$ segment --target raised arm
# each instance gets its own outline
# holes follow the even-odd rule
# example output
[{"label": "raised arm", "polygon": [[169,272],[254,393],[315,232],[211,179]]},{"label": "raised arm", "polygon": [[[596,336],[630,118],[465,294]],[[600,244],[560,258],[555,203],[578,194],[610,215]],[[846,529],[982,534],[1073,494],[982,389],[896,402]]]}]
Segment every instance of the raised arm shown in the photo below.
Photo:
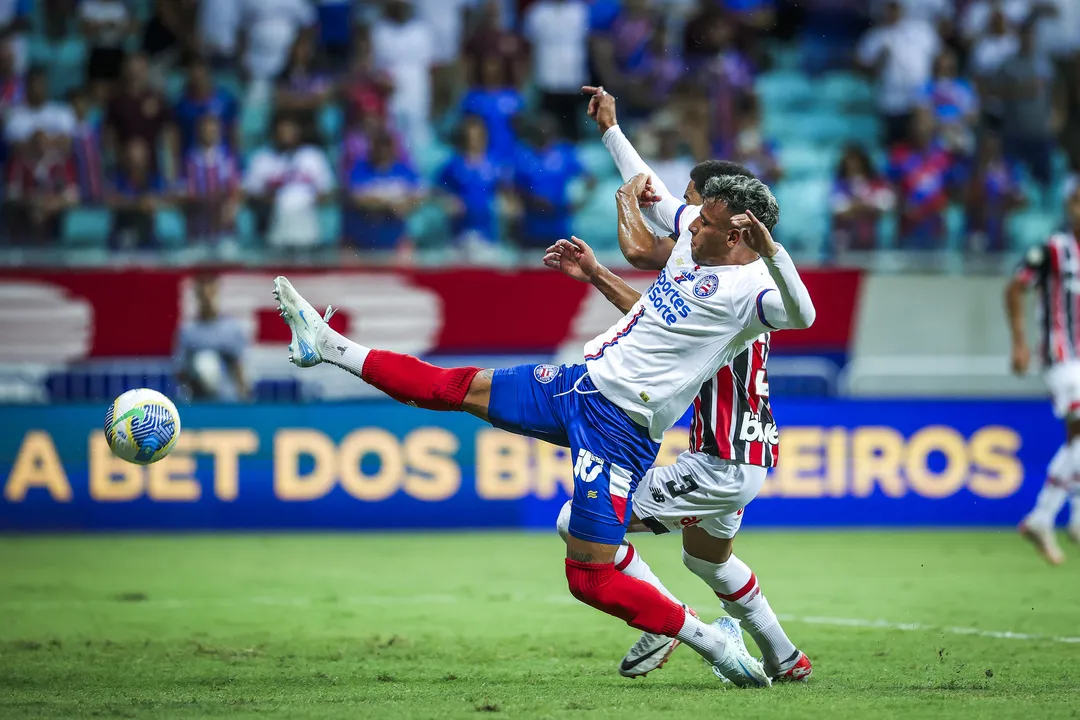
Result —
[{"label": "raised arm", "polygon": [[664,268],[674,243],[670,238],[666,239],[668,245],[662,244],[645,220],[642,210],[641,198],[647,187],[650,178],[643,173],[635,176],[621,186],[615,195],[618,213],[618,241],[623,254],[633,266],[642,269],[658,270]]},{"label": "raised arm", "polygon": [[547,267],[555,269],[576,280],[589,283],[603,294],[606,299],[625,314],[629,312],[641,297],[640,293],[597,261],[591,248],[584,241],[572,236],[570,240],[560,240],[547,249],[543,262]]},{"label": "raised arm", "polygon": [[773,241],[771,233],[748,209],[745,214],[735,215],[731,220],[733,226],[742,230],[745,244],[761,256],[776,287],[776,292],[771,288],[763,288],[755,297],[757,320],[769,329],[804,329],[810,327],[816,318],[816,311],[809,293],[787,251]]}]

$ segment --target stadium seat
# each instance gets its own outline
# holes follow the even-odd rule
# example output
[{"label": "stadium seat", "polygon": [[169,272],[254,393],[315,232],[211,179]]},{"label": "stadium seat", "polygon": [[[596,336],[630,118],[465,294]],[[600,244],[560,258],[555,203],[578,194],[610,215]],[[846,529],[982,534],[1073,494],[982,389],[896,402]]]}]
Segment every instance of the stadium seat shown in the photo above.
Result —
[{"label": "stadium seat", "polygon": [[765,118],[765,129],[768,135],[782,139],[824,145],[842,145],[847,129],[846,119],[834,113],[826,113],[805,111],[801,112],[768,113]]},{"label": "stadium seat", "polygon": [[155,231],[159,241],[163,246],[174,247],[182,246],[186,239],[186,222],[183,216],[179,211],[170,208],[160,210],[155,213]]},{"label": "stadium seat", "polygon": [[418,173],[426,180],[432,180],[441,168],[448,160],[453,152],[453,148],[445,143],[434,141],[428,145],[423,153],[419,153],[413,160],[416,164]]},{"label": "stadium seat", "polygon": [[76,207],[69,211],[64,219],[62,235],[65,242],[80,244],[104,244],[111,229],[111,214],[108,209],[101,207]]},{"label": "stadium seat", "polygon": [[577,147],[578,156],[586,169],[598,179],[604,179],[616,176],[617,169],[607,149],[602,142],[587,141],[580,143]]},{"label": "stadium seat", "polygon": [[319,208],[319,217],[321,241],[325,244],[335,244],[341,239],[342,233],[342,215],[340,207],[335,204],[333,205],[325,205]]},{"label": "stadium seat", "polygon": [[764,106],[773,109],[788,109],[805,107],[812,103],[814,95],[814,89],[808,78],[799,71],[783,70],[778,70],[761,75],[757,80],[755,86]]},{"label": "stadium seat", "polygon": [[318,119],[319,132],[326,141],[335,144],[341,141],[344,123],[344,114],[341,108],[335,104],[330,104],[324,108],[319,114]]},{"label": "stadium seat", "polygon": [[825,147],[810,143],[793,143],[781,145],[778,154],[779,162],[787,179],[796,180],[818,178],[830,176],[834,173],[838,157],[838,153],[835,148]]},{"label": "stadium seat", "polygon": [[824,107],[833,111],[853,109],[872,109],[874,105],[874,89],[863,77],[852,73],[835,71],[827,73],[817,81],[815,88],[817,101]]}]

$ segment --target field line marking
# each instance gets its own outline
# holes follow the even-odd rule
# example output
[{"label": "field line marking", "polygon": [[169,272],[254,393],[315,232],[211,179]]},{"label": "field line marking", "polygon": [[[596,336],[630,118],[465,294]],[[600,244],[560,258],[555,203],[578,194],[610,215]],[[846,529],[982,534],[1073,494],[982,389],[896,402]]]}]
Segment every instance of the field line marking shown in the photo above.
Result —
[{"label": "field line marking", "polygon": [[[0,601],[0,611],[40,611],[99,607],[132,609],[140,606],[162,609],[207,608],[240,608],[255,605],[286,607],[313,607],[321,605],[345,607],[355,606],[438,605],[485,602],[528,602],[558,605],[579,604],[571,595],[554,595],[542,597],[532,597],[520,594],[509,594],[490,597],[443,594],[419,595],[376,595],[318,598],[304,597],[257,596],[246,598],[149,599],[138,601],[125,601],[117,599],[24,600]],[[938,626],[915,623],[895,623],[880,619],[874,619],[777,614],[780,621],[824,626],[962,635],[1011,640],[1080,644],[1080,636],[1060,636],[953,626]]]}]

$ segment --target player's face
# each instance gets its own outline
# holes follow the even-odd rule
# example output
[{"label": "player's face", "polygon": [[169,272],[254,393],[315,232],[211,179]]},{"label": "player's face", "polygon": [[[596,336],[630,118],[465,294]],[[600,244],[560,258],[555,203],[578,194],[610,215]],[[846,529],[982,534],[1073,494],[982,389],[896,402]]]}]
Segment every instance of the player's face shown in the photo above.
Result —
[{"label": "player's face", "polygon": [[713,264],[725,257],[732,246],[739,241],[739,233],[731,225],[731,213],[726,202],[718,200],[704,204],[698,217],[691,223],[689,230],[692,236],[691,243],[691,255],[695,263],[704,264]]},{"label": "player's face", "polygon": [[688,205],[698,205],[702,204],[702,199],[700,193],[699,193],[693,180],[691,180],[686,187],[684,194],[684,202]]}]

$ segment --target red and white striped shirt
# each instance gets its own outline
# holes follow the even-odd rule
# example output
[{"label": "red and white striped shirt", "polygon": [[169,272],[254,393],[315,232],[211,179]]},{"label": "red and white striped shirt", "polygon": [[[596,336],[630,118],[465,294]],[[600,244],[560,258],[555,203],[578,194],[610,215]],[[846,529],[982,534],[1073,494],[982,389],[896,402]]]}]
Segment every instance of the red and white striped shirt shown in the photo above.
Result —
[{"label": "red and white striped shirt", "polygon": [[716,376],[705,383],[694,402],[690,433],[690,451],[703,453],[723,459],[764,467],[775,467],[779,453],[777,428],[769,402],[769,390],[766,365],[769,352],[770,334],[762,335],[730,364],[720,369]]},{"label": "red and white striped shirt", "polygon": [[1080,246],[1072,233],[1058,233],[1051,236],[1045,244],[1031,248],[1026,254],[1016,274],[1026,285],[1037,288],[1039,318],[1042,330],[1041,355],[1046,366],[1077,359],[1080,355]]}]

